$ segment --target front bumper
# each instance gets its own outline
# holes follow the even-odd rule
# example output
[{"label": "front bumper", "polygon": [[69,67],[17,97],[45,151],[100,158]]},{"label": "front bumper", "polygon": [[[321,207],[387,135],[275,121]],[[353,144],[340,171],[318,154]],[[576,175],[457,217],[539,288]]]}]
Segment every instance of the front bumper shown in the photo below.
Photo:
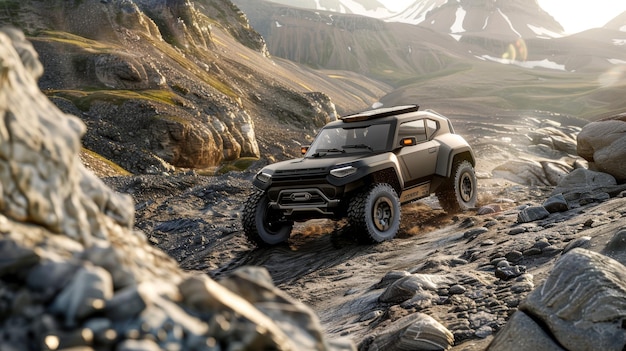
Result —
[{"label": "front bumper", "polygon": [[286,216],[308,213],[317,213],[323,216],[330,216],[336,214],[336,210],[340,205],[340,200],[331,198],[323,191],[319,188],[295,188],[293,189],[283,189],[274,194],[270,191],[270,206],[274,209],[280,210]]}]

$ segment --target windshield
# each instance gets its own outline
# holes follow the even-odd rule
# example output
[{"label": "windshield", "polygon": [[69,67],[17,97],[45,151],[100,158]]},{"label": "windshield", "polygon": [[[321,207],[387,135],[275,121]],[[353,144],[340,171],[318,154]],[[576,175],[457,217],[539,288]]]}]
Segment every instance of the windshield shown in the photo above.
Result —
[{"label": "windshield", "polygon": [[378,124],[361,127],[344,127],[328,128],[322,129],[310,147],[306,155],[308,157],[320,157],[329,154],[349,153],[360,152],[371,152],[384,151],[387,146],[388,135],[390,127],[389,124]]}]

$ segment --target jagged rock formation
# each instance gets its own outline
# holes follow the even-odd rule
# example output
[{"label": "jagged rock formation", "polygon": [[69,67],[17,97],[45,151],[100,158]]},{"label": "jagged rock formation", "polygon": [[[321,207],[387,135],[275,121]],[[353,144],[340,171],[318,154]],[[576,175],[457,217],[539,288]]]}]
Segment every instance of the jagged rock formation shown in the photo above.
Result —
[{"label": "jagged rock formation", "polygon": [[42,71],[34,50],[19,31],[4,28],[0,34],[0,112],[4,117],[0,129],[0,179],[2,194],[0,201],[0,256],[0,296],[3,302],[0,308],[0,349],[5,350],[158,350],[167,349],[190,350],[247,349],[297,350],[354,350],[350,342],[331,342],[325,338],[316,316],[305,306],[281,293],[262,270],[252,268],[238,272],[221,285],[205,275],[182,272],[173,259],[149,244],[144,233],[133,229],[134,208],[129,196],[113,192],[79,162],[80,138],[86,127],[79,119],[62,113],[37,89],[36,80]]}]

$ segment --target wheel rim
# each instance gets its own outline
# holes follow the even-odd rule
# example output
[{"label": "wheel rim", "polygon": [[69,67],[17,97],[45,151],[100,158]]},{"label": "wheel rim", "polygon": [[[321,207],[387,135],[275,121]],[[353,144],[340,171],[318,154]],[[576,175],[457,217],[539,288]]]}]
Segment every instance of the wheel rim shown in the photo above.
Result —
[{"label": "wheel rim", "polygon": [[468,173],[463,173],[463,174],[460,180],[460,195],[463,201],[466,202],[470,202],[473,196],[473,181],[472,179]]},{"label": "wheel rim", "polygon": [[385,197],[382,197],[377,199],[374,205],[373,210],[373,221],[376,228],[380,231],[386,231],[390,228],[394,218],[393,204],[392,204],[391,200]]},{"label": "wheel rim", "polygon": [[263,219],[263,226],[266,230],[268,234],[273,235],[277,235],[282,227],[283,226],[279,223],[279,219],[276,212],[272,211],[269,204],[264,208],[262,217]]}]

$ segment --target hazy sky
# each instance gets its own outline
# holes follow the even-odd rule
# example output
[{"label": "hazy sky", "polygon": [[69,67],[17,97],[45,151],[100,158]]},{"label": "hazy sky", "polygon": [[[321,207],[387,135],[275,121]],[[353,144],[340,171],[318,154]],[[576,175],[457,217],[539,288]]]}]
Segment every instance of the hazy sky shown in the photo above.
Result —
[{"label": "hazy sky", "polygon": [[[575,33],[590,28],[601,27],[614,18],[626,10],[626,1],[621,0],[538,0],[539,5],[547,12],[555,18],[564,28],[567,34]],[[395,10],[401,10],[416,0],[379,0],[389,8]]]}]

